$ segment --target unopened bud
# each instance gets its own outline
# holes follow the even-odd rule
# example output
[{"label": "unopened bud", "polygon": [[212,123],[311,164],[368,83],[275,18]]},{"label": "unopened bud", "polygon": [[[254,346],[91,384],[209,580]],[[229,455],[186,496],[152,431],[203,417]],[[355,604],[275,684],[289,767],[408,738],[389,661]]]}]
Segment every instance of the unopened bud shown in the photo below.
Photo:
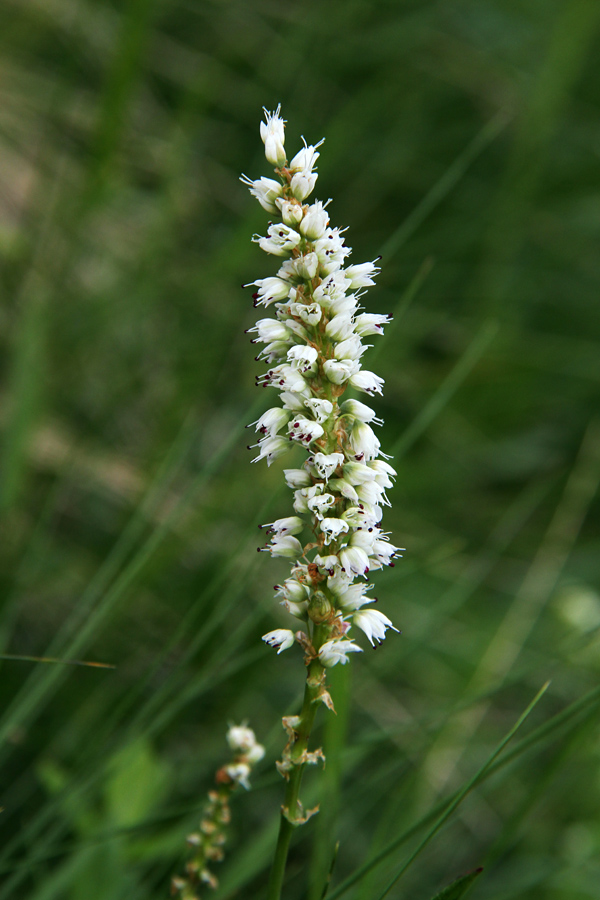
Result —
[{"label": "unopened bud", "polygon": [[308,607],[308,614],[312,621],[318,624],[322,623],[328,620],[332,611],[332,607],[330,602],[326,596],[322,591],[315,591],[310,599]]}]

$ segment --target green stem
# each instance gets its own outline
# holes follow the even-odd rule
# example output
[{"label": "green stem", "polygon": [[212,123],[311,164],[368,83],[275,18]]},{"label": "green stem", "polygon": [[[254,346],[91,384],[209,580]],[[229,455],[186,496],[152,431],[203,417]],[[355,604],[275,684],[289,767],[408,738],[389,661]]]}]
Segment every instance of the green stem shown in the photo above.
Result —
[{"label": "green stem", "polygon": [[[294,829],[303,822],[299,810],[299,794],[303,772],[307,763],[296,763],[290,771],[283,803],[278,838],[267,893],[267,900],[280,900],[291,836]],[[302,709],[295,739],[290,751],[292,760],[299,760],[307,748],[319,701],[319,684],[323,669],[319,661],[315,660],[309,665]],[[318,625],[315,629],[315,635],[320,630]]]}]

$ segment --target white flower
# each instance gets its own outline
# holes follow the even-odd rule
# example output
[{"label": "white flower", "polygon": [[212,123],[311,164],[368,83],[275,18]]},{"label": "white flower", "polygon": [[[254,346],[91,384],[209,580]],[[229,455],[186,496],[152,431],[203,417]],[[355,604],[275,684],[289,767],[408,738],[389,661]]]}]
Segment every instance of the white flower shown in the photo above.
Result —
[{"label": "white flower", "polygon": [[314,278],[317,273],[319,266],[319,259],[316,253],[310,252],[300,256],[292,261],[289,268],[291,276],[302,280],[310,280]]},{"label": "white flower", "polygon": [[285,121],[279,116],[280,110],[280,104],[274,112],[270,112],[263,108],[266,122],[260,122],[260,135],[265,147],[265,154],[267,161],[276,167],[282,167],[286,162],[286,156],[284,148],[285,136]]},{"label": "white flower", "polygon": [[362,652],[362,648],[348,640],[343,639],[339,640],[331,640],[324,643],[319,650],[319,658],[322,664],[326,667],[331,667],[339,663],[343,665],[348,662],[348,654],[352,652]]},{"label": "white flower", "polygon": [[282,341],[286,342],[291,338],[292,334],[289,328],[283,323],[276,319],[266,318],[257,321],[255,325],[247,330],[247,333],[254,333],[258,334],[258,340],[266,343],[272,341]]},{"label": "white flower", "polygon": [[327,359],[323,365],[324,372],[328,380],[335,384],[341,384],[351,378],[360,369],[360,364],[353,360],[343,360],[339,361],[334,359]]},{"label": "white flower", "polygon": [[360,401],[353,399],[348,399],[339,406],[343,413],[359,420],[365,423],[369,423],[374,422],[375,424],[382,425],[384,420],[377,418],[375,411]]},{"label": "white flower", "polygon": [[329,216],[321,202],[319,201],[310,206],[300,224],[299,229],[302,235],[311,241],[319,239],[325,234],[329,220]]},{"label": "white flower", "polygon": [[290,311],[295,315],[296,315],[307,325],[311,327],[318,325],[322,317],[322,309],[317,303],[307,305],[303,304],[295,304],[296,308]]},{"label": "white flower", "polygon": [[328,574],[333,575],[335,571],[341,570],[338,557],[336,555],[332,554],[325,556],[319,554],[314,557],[314,563],[321,569],[325,570]]},{"label": "white flower", "polygon": [[312,482],[309,474],[303,469],[286,469],[284,472],[284,476],[288,487],[293,490],[304,487],[310,486]]},{"label": "white flower", "polygon": [[399,553],[400,549],[396,547],[388,541],[383,539],[380,539],[375,541],[373,546],[372,555],[380,564],[389,566],[396,555]]},{"label": "white flower", "polygon": [[376,474],[371,468],[364,464],[359,462],[347,462],[343,467],[344,478],[352,485],[361,485],[365,483],[375,481]]},{"label": "white flower", "polygon": [[355,575],[366,575],[369,570],[369,558],[365,551],[358,547],[347,547],[342,548],[339,554],[340,563],[345,571],[350,572]]},{"label": "white flower", "polygon": [[344,277],[343,273],[337,272],[331,274],[314,289],[313,296],[314,300],[318,302],[326,310],[330,310],[332,305],[335,301],[345,297],[346,286],[350,282]]},{"label": "white flower", "polygon": [[398,632],[398,629],[394,626],[389,618],[377,610],[370,609],[355,612],[352,618],[352,623],[362,629],[373,646],[375,641],[381,642],[385,637],[385,633],[388,628]]},{"label": "white flower", "polygon": [[321,264],[321,274],[326,275],[330,274],[340,269],[346,257],[351,253],[351,249],[345,245],[344,239],[342,233],[339,229],[327,229],[325,235],[317,240],[314,245]]},{"label": "white flower", "polygon": [[283,599],[280,603],[286,610],[289,613],[296,618],[306,621],[307,617],[308,601],[304,601],[299,603]]},{"label": "white flower", "polygon": [[382,315],[365,313],[356,317],[355,322],[355,329],[356,333],[362,336],[378,334],[383,334],[383,330],[382,326],[390,321],[392,317],[389,315]]},{"label": "white flower", "polygon": [[288,391],[295,393],[303,393],[309,390],[305,380],[299,372],[289,364],[282,364],[271,369],[264,375],[257,379],[257,383],[277,387],[281,390]]},{"label": "white flower", "polygon": [[262,360],[266,361],[269,365],[278,364],[284,360],[289,346],[288,342],[281,342],[277,341],[270,343],[255,357],[256,361]]},{"label": "white flower", "polygon": [[288,412],[278,407],[268,409],[256,422],[250,424],[255,425],[255,430],[271,436],[276,435],[283,426],[288,422],[290,417]]},{"label": "white flower", "polygon": [[262,636],[262,640],[270,646],[277,649],[277,653],[279,654],[293,645],[295,641],[295,635],[290,629],[276,629]]},{"label": "white flower", "polygon": [[348,524],[354,527],[361,527],[365,522],[365,513],[364,506],[353,506],[349,507],[343,512],[342,517]]},{"label": "white flower", "polygon": [[304,374],[316,372],[318,356],[318,352],[315,347],[304,345],[294,345],[287,353],[287,358],[291,365],[295,367]]},{"label": "white flower", "polygon": [[344,461],[344,456],[340,453],[324,454],[319,452],[314,455],[313,463],[320,477],[328,481],[333,473]]},{"label": "white flower", "polygon": [[304,411],[305,407],[305,399],[307,398],[300,393],[296,393],[286,390],[281,392],[280,397],[284,409],[299,412]]},{"label": "white flower", "polygon": [[315,421],[311,420],[299,415],[290,421],[288,428],[288,433],[291,439],[302,443],[309,444],[323,435],[324,431],[323,427]]},{"label": "white flower", "polygon": [[345,274],[350,280],[352,289],[367,287],[373,285],[374,282],[371,276],[378,274],[380,270],[373,262],[366,263],[348,266],[345,270]]},{"label": "white flower", "polygon": [[351,386],[370,395],[374,395],[375,393],[382,394],[381,386],[384,384],[384,379],[369,371],[363,370],[352,375],[350,379]]},{"label": "white flower", "polygon": [[291,287],[289,283],[278,277],[273,276],[266,278],[257,280],[244,286],[258,286],[258,290],[254,295],[255,305],[261,305],[268,306],[274,302],[280,301],[288,297]]},{"label": "white flower", "polygon": [[263,758],[265,754],[265,747],[257,742],[245,755],[247,762],[252,766],[259,762]]},{"label": "white flower", "polygon": [[375,527],[381,520],[382,516],[382,512],[381,507],[362,502],[359,506],[348,507],[341,516],[353,527],[370,529]]},{"label": "white flower", "polygon": [[342,569],[338,561],[338,565],[331,570],[327,579],[327,588],[335,595],[339,597],[341,595],[350,587],[354,578],[353,574]]},{"label": "white flower", "polygon": [[281,436],[276,435],[264,437],[256,446],[259,448],[259,454],[251,461],[254,463],[262,459],[266,459],[269,467],[278,456],[280,456],[289,449],[289,442]]},{"label": "white flower", "polygon": [[254,181],[244,175],[239,179],[249,187],[250,192],[267,212],[276,213],[278,208],[276,202],[283,190],[283,185],[273,179],[262,177]]},{"label": "white flower", "polygon": [[367,348],[362,344],[358,335],[352,335],[336,345],[334,353],[336,359],[341,360],[358,360]]},{"label": "white flower", "polygon": [[240,762],[227,765],[225,768],[227,775],[236,783],[249,790],[250,786],[248,779],[251,771],[251,768],[249,764],[245,762]]},{"label": "white flower", "polygon": [[344,498],[353,502],[358,502],[359,498],[357,493],[353,486],[349,482],[344,479],[331,479],[329,483],[330,489],[340,493]]},{"label": "white flower", "polygon": [[326,493],[319,496],[315,496],[307,501],[307,505],[309,510],[314,513],[317,518],[322,518],[328,509],[330,509],[335,503],[336,498],[330,494]]},{"label": "white flower", "polygon": [[333,405],[329,400],[316,398],[310,398],[304,401],[305,406],[312,412],[317,422],[322,424],[331,414],[333,410]]},{"label": "white flower", "polygon": [[287,534],[288,535],[277,536],[273,537],[270,543],[266,549],[270,551],[272,556],[277,557],[281,557],[295,559],[301,556],[303,552],[302,546],[299,540],[294,536]]},{"label": "white flower", "polygon": [[351,314],[337,314],[327,323],[326,330],[327,336],[336,341],[343,341],[353,333],[354,326]]},{"label": "white flower", "polygon": [[307,145],[303,137],[304,146],[292,159],[289,165],[290,172],[294,172],[304,170],[312,170],[313,166],[320,155],[316,150],[324,143],[324,138],[315,145]]},{"label": "white flower", "polygon": [[358,485],[357,486],[357,493],[360,500],[365,503],[375,506],[382,502],[385,505],[390,505],[389,501],[386,496],[383,488],[375,481],[371,481]]},{"label": "white flower", "polygon": [[374,586],[360,583],[348,587],[339,595],[339,601],[344,611],[351,610],[356,610],[367,604],[374,602],[372,598],[365,596],[367,591]]},{"label": "white flower", "polygon": [[357,295],[351,294],[349,295],[341,295],[331,300],[329,307],[329,311],[331,315],[348,315],[353,316],[358,305]]},{"label": "white flower", "polygon": [[352,533],[348,545],[349,547],[363,549],[368,556],[373,552],[374,544],[378,536],[379,530],[377,529],[363,529],[360,527]]},{"label": "white flower", "polygon": [[300,234],[284,223],[280,223],[269,226],[268,231],[268,237],[255,236],[253,240],[258,243],[262,250],[273,255],[280,256],[285,256],[299,244],[302,239]]},{"label": "white flower", "polygon": [[392,479],[397,476],[396,470],[389,464],[383,460],[378,459],[370,462],[368,466],[376,472],[376,482],[385,488],[393,487],[393,483]]},{"label": "white flower", "polygon": [[320,529],[325,535],[325,545],[329,545],[332,540],[336,540],[340,535],[348,532],[349,527],[346,521],[345,521],[340,518],[324,518],[320,523]]},{"label": "white flower", "polygon": [[367,460],[371,460],[379,454],[380,448],[380,443],[370,426],[360,421],[356,420],[353,425],[350,435],[350,444],[356,456]]},{"label": "white flower", "polygon": [[299,533],[303,530],[305,523],[297,516],[286,517],[280,518],[271,523],[262,527],[267,527],[278,536],[282,536],[288,534],[294,535]]},{"label": "white flower", "polygon": [[308,197],[314,188],[317,178],[317,173],[311,171],[307,168],[293,175],[290,184],[291,191],[296,199],[302,201]]},{"label": "white flower", "polygon": [[294,228],[302,221],[304,213],[302,204],[295,200],[291,201],[283,198],[279,198],[275,201],[277,209],[280,211],[283,222],[288,225]]},{"label": "white flower", "polygon": [[244,725],[230,725],[227,732],[226,739],[231,750],[237,753],[246,754],[257,744],[254,731],[250,728]]},{"label": "white flower", "polygon": [[277,592],[276,596],[282,596],[287,600],[291,602],[300,603],[308,599],[309,593],[309,588],[292,577],[284,581],[283,585],[277,587]]}]

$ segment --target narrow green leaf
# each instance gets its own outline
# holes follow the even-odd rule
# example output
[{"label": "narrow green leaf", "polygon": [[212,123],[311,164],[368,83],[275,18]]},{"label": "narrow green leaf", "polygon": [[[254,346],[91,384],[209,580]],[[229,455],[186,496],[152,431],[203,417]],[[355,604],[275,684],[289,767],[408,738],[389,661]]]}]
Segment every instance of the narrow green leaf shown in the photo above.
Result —
[{"label": "narrow green leaf", "polygon": [[415,442],[424,432],[448,402],[479,360],[497,333],[498,325],[494,320],[488,320],[484,324],[464,353],[428,402],[408,427],[399,437],[391,449],[392,455],[397,459],[406,453]]},{"label": "narrow green leaf", "polygon": [[479,868],[464,876],[460,877],[445,888],[435,896],[432,900],[460,900],[471,886],[475,880],[482,872],[484,868]]},{"label": "narrow green leaf", "polygon": [[473,162],[495,139],[509,123],[510,117],[506,112],[501,111],[482,127],[482,128],[413,210],[384,244],[381,253],[388,260],[399,250],[434,210],[448,195],[466,173]]},{"label": "narrow green leaf", "polygon": [[444,812],[435,823],[390,882],[378,900],[384,900],[391,889],[410,866],[472,789],[491,766],[530,714],[549,687],[549,680],[543,686],[486,762],[474,776],[470,779]]}]

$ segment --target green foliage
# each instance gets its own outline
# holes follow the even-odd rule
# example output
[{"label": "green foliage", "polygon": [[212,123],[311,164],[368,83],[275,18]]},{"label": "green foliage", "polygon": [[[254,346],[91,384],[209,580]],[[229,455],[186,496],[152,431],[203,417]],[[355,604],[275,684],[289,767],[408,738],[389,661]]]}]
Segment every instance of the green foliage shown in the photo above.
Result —
[{"label": "green foliage", "polygon": [[484,869],[479,869],[459,878],[445,888],[431,899],[434,900],[460,900],[466,893],[473,884],[475,880],[481,873]]},{"label": "green foliage", "polygon": [[[282,747],[281,715],[297,709],[303,666],[293,651],[275,658],[259,635],[286,622],[271,594],[284,569],[257,552],[257,526],[290,510],[279,465],[249,467],[244,428],[270,404],[267,390],[254,397],[255,353],[243,333],[256,315],[240,284],[268,273],[250,238],[265,222],[237,176],[266,174],[257,127],[262,108],[282,103],[291,144],[325,137],[316,196],[334,198],[335,222],[349,224],[355,263],[383,254],[381,277],[366,302],[396,318],[372,353],[385,384],[382,445],[394,450],[399,476],[386,523],[406,557],[376,579],[380,606],[402,630],[374,653],[368,648],[335,683],[337,718],[319,714],[327,767],[307,777],[305,803],[323,807],[293,843],[285,900],[319,900],[339,841],[327,899],[375,900],[405,867],[392,898],[429,897],[455,874],[483,863],[487,875],[470,886],[474,900],[596,900],[600,873],[598,722],[600,652],[599,517],[598,149],[600,140],[599,4],[594,0],[415,2],[274,3],[81,0],[11,2],[0,9],[0,269],[0,528],[0,760],[3,788],[0,822],[0,900],[160,900],[185,856],[185,836],[196,827],[211,777],[224,758],[226,724],[247,718],[268,751],[249,792],[236,795],[227,853],[216,898],[261,897],[271,859],[282,786],[272,766]],[[486,770],[485,765],[538,689],[551,678],[551,685],[519,733]],[[109,663],[114,669],[35,662],[37,657]]]}]

